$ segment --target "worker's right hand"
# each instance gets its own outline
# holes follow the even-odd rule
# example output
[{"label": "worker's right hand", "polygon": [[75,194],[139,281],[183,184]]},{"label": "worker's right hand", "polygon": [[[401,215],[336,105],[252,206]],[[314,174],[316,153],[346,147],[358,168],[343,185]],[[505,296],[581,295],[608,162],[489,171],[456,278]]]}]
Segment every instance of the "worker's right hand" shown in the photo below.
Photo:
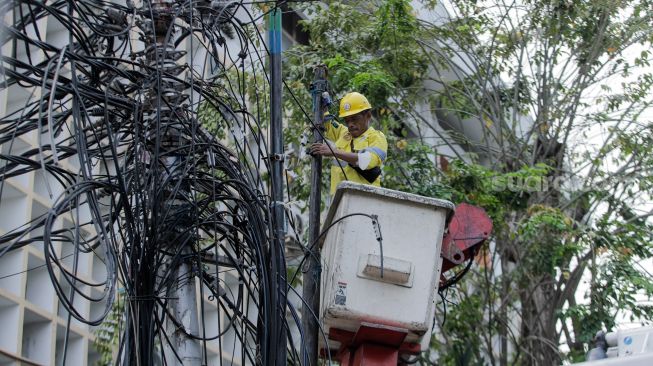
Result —
[{"label": "worker's right hand", "polygon": [[315,143],[311,145],[310,149],[310,153],[313,155],[330,156],[334,156],[336,151],[335,147],[330,147],[328,144],[324,143]]}]

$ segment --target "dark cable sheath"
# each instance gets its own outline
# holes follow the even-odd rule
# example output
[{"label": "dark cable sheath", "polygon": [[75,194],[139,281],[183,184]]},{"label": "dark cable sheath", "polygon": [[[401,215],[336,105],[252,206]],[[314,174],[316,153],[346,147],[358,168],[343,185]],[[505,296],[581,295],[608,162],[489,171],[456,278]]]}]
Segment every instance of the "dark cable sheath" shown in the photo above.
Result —
[{"label": "dark cable sheath", "polygon": [[[263,108],[270,81],[263,64],[268,50],[255,47],[254,40],[263,40],[256,27],[256,16],[245,5],[259,2],[230,1],[226,7],[210,8],[210,1],[191,0],[174,2],[165,12],[156,1],[120,4],[98,0],[62,0],[47,2],[24,0],[0,6],[12,19],[0,41],[12,50],[3,56],[4,86],[25,99],[25,104],[0,116],[0,211],[10,206],[5,197],[23,192],[15,183],[32,174],[38,199],[28,220],[0,233],[0,257],[29,245],[42,245],[46,269],[63,313],[70,319],[97,327],[111,313],[119,285],[126,311],[116,320],[120,336],[117,362],[127,364],[167,363],[180,356],[176,352],[162,353],[172,340],[167,327],[180,323],[172,314],[167,290],[176,284],[194,280],[207,285],[197,292],[214,295],[216,303],[202,303],[197,334],[188,335],[207,345],[217,338],[218,355],[204,352],[204,363],[210,363],[212,355],[222,360],[240,359],[241,363],[266,363],[268,355],[262,351],[272,333],[301,326],[295,309],[289,306],[289,318],[278,318],[278,314],[287,312],[269,299],[284,289],[264,267],[273,262],[276,271],[285,271],[286,258],[267,255],[271,240],[268,186],[261,172],[269,169]],[[227,295],[214,294],[202,273],[211,265],[202,258],[207,247],[236,264],[233,270],[237,283],[225,284],[223,264],[211,270],[217,283],[224,284]],[[221,141],[203,129],[198,111],[205,104],[226,135]],[[288,339],[289,361],[302,361],[302,347]],[[175,276],[174,265],[191,262],[195,276]],[[208,76],[195,63],[202,58],[217,66],[217,73]],[[94,273],[83,273],[82,261],[92,258]],[[162,16],[175,27],[154,29]],[[225,50],[225,40],[232,38],[239,49]],[[208,320],[209,309],[219,314],[217,324]],[[65,349],[74,330],[66,326]],[[65,44],[60,44],[51,28],[59,31]],[[191,55],[183,55],[182,48],[190,44]],[[185,244],[193,247],[188,254],[180,250]],[[246,14],[246,20],[235,19],[234,13]],[[137,49],[158,42],[161,47]],[[222,338],[235,337],[230,347]],[[43,200],[52,208],[40,209]]]}]

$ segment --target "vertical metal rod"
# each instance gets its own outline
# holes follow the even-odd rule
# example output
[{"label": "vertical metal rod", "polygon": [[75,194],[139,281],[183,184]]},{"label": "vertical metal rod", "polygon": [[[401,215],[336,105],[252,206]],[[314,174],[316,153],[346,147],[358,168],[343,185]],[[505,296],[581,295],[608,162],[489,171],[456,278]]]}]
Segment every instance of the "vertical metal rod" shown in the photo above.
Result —
[{"label": "vertical metal rod", "polygon": [[268,28],[269,32],[270,66],[271,93],[270,98],[270,140],[271,152],[270,156],[271,176],[271,186],[273,234],[273,241],[270,249],[271,259],[270,267],[273,293],[271,297],[272,305],[276,308],[272,315],[276,324],[273,328],[273,336],[268,343],[270,348],[270,360],[275,360],[275,365],[286,365],[286,342],[285,315],[287,291],[285,257],[284,248],[285,228],[284,193],[283,175],[284,169],[282,107],[281,30],[282,24],[281,9],[277,7],[269,15],[269,21]]},{"label": "vertical metal rod", "polygon": [[[302,325],[305,337],[304,342],[308,358],[307,365],[316,366],[318,357],[318,337],[319,326],[318,322],[320,298],[320,282],[321,270],[319,249],[316,242],[319,236],[320,228],[321,194],[322,162],[322,157],[317,155],[312,158],[311,169],[311,191],[309,201],[309,245],[313,245],[307,254],[307,269],[304,273],[303,284],[303,290],[304,308],[302,312]],[[322,94],[326,89],[326,66],[320,65],[314,69],[314,81],[311,87],[313,102],[314,121],[316,126],[321,127],[323,118]],[[323,141],[320,131],[314,130],[314,142],[319,143]]]}]

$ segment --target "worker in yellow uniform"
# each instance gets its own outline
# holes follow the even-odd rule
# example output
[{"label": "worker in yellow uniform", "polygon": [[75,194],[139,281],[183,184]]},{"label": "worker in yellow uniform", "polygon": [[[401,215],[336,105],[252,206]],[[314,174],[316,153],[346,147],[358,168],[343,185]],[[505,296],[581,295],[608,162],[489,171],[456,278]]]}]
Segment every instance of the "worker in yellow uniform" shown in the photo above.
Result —
[{"label": "worker in yellow uniform", "polygon": [[344,96],[340,102],[339,117],[344,120],[344,125],[333,122],[325,123],[326,131],[325,138],[334,142],[333,144],[323,143],[316,143],[311,146],[311,153],[315,155],[330,156],[335,157],[331,170],[331,183],[330,194],[334,194],[338,184],[345,180],[371,185],[380,186],[381,180],[381,168],[387,156],[387,141],[384,134],[370,126],[372,116],[371,111],[372,106],[364,95],[356,92],[351,92]]}]

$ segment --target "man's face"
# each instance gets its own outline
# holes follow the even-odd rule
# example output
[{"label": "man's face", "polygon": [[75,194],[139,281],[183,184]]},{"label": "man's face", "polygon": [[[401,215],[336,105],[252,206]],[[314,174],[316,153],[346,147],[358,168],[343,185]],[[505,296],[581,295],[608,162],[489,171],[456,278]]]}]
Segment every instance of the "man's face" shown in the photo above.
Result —
[{"label": "man's face", "polygon": [[363,134],[368,128],[371,115],[370,110],[364,111],[351,116],[344,117],[345,123],[347,125],[349,133],[355,138]]}]

